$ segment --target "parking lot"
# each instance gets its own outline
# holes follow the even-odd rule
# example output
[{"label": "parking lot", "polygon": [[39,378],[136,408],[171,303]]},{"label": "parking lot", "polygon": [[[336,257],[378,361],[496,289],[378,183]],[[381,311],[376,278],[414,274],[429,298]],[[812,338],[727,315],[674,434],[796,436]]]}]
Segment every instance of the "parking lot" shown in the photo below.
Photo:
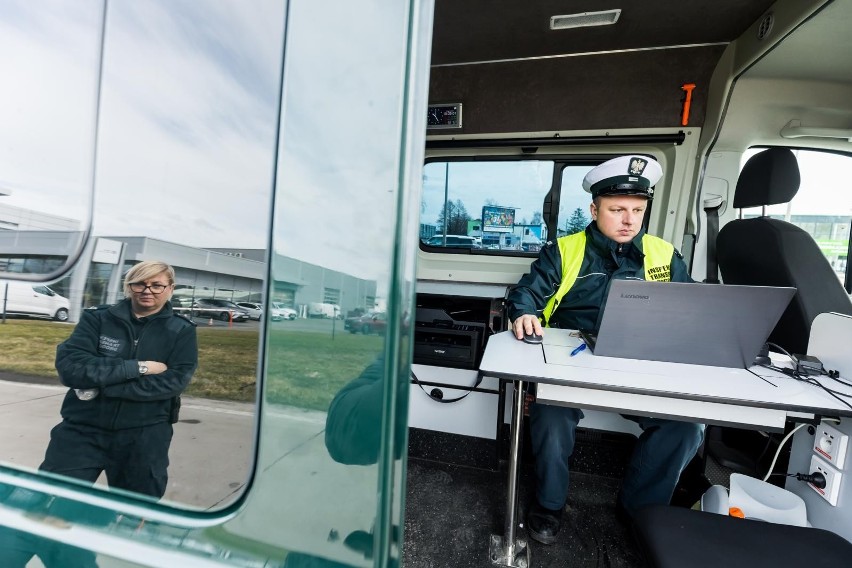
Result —
[{"label": "parking lot", "polygon": [[[294,320],[284,320],[269,323],[271,329],[275,330],[280,329],[284,329],[292,331],[300,331],[314,333],[350,333],[344,329],[344,324],[343,320],[337,320],[317,318],[302,318]],[[220,329],[251,330],[255,331],[259,330],[260,322],[252,320],[231,323],[222,321],[214,318],[207,318],[196,316],[191,319],[199,326],[206,326]]]}]

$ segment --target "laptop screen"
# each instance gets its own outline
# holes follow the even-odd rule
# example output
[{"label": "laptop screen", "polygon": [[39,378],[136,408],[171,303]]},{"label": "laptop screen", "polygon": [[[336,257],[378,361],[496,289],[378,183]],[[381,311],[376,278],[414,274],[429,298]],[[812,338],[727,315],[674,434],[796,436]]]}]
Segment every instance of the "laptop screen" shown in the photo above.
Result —
[{"label": "laptop screen", "polygon": [[594,355],[603,356],[742,368],[750,366],[795,293],[795,288],[687,283],[666,283],[635,280],[613,280],[601,322],[593,349]]}]

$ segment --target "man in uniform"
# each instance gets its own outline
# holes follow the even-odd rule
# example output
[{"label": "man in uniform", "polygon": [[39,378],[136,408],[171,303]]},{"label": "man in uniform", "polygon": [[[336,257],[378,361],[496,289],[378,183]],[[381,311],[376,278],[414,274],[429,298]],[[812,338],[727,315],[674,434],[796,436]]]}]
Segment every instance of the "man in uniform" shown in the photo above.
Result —
[{"label": "man in uniform", "polygon": [[[589,171],[582,184],[593,200],[590,206],[592,222],[581,232],[559,238],[556,243],[548,243],[509,296],[509,314],[516,337],[521,340],[525,335],[543,335],[543,327],[598,330],[611,280],[616,279],[639,279],[661,281],[692,282],[680,253],[670,243],[645,233],[642,223],[647,205],[653,195],[653,187],[662,176],[660,164],[646,156],[630,155],[609,160]],[[692,458],[703,440],[704,425],[652,418],[629,416],[644,430],[636,445],[618,496],[616,510],[620,517],[628,517],[645,505],[669,502],[682,471]],[[579,409],[533,403],[530,409],[530,424],[536,474],[535,498],[526,520],[529,536],[545,544],[555,543],[568,493],[569,477],[569,459],[573,452],[576,425],[584,415]]]}]

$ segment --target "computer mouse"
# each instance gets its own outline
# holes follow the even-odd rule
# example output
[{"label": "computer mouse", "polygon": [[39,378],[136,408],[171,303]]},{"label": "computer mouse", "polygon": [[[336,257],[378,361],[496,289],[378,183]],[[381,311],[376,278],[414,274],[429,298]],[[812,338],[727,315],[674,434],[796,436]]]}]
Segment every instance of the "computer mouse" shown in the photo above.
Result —
[{"label": "computer mouse", "polygon": [[543,340],[543,336],[535,333],[529,334],[524,333],[523,341],[527,343],[534,344],[540,344]]}]

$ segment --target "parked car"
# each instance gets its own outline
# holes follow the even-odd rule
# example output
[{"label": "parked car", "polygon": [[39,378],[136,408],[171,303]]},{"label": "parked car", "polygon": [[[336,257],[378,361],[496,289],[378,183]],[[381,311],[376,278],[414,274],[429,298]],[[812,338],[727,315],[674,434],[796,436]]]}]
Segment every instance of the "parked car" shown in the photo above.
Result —
[{"label": "parked car", "polygon": [[191,299],[187,298],[176,298],[173,296],[170,300],[172,307],[173,311],[181,314],[190,315],[193,303]]},{"label": "parked car", "polygon": [[445,243],[443,235],[435,235],[430,237],[426,243],[429,246],[443,246],[455,248],[459,248],[482,249],[482,243],[481,238],[461,235],[447,235]]},{"label": "parked car", "polygon": [[250,318],[248,312],[231,301],[222,299],[197,299],[192,307],[192,316],[208,317],[221,319],[223,321],[232,321],[241,322],[246,321]]},{"label": "parked car", "polygon": [[387,324],[386,312],[370,312],[363,315],[354,317],[347,318],[344,323],[344,328],[354,334],[359,332],[367,335],[373,333],[380,334],[384,334]]},{"label": "parked car", "polygon": [[287,307],[283,304],[278,302],[271,302],[270,316],[272,321],[291,320],[295,320],[298,314],[294,309]]},{"label": "parked car", "polygon": [[58,294],[47,286],[17,281],[0,281],[0,313],[37,317],[45,317],[54,319],[58,321],[67,321],[69,312],[70,303],[68,299]]},{"label": "parked car", "polygon": [[236,302],[237,305],[248,313],[251,320],[252,319],[258,321],[260,320],[263,314],[263,304],[251,302]]}]

